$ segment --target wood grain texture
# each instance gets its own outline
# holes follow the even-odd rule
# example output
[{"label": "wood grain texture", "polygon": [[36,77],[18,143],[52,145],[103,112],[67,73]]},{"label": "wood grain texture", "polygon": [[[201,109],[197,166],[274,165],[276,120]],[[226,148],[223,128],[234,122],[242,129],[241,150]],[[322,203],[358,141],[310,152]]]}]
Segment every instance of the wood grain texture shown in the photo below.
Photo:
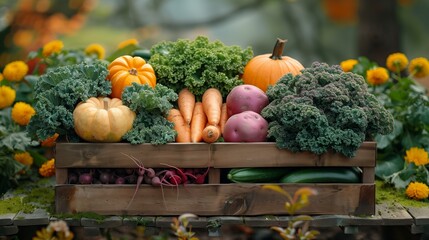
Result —
[{"label": "wood grain texture", "polygon": [[[188,212],[203,216],[221,216],[226,215],[249,216],[272,214],[279,215],[289,214],[284,210],[285,197],[273,191],[262,189],[260,184],[206,184],[202,185],[193,185],[179,186],[178,188],[166,187],[162,189],[149,186],[141,186],[134,200],[128,209],[126,208],[132,196],[135,186],[131,185],[56,185],[56,212],[61,213],[94,212],[104,215],[142,215],[173,216]],[[376,187],[370,184],[280,184],[288,193],[293,193],[300,187],[311,187],[317,189],[318,195],[310,198],[310,204],[298,213],[307,214],[358,214],[374,214],[374,212],[363,213],[361,209],[372,210],[372,206],[362,206],[362,204],[375,205],[369,201],[363,202],[360,195],[365,194],[365,189]]]}]

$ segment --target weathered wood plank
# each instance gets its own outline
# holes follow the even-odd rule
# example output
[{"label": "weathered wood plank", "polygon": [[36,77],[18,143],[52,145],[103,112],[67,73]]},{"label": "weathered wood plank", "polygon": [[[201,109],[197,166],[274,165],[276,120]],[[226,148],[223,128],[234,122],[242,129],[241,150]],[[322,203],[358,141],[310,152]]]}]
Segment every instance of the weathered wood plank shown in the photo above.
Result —
[{"label": "weathered wood plank", "polygon": [[17,213],[7,213],[5,214],[1,214],[0,217],[0,226],[7,225],[12,225],[13,223],[13,219],[15,218],[16,214]]},{"label": "weathered wood plank", "polygon": [[14,220],[14,224],[18,226],[24,226],[41,225],[45,225],[49,224],[49,215],[45,210],[41,209],[37,209],[32,213],[26,213],[20,212],[15,216]]},{"label": "weathered wood plank", "polygon": [[428,203],[428,207],[405,207],[410,215],[414,218],[415,225],[429,225],[429,205]]},{"label": "weathered wood plank", "polygon": [[381,216],[383,220],[383,225],[406,225],[411,226],[412,223],[413,225],[414,220],[413,218],[404,207],[396,203],[386,204],[387,203],[377,204],[377,210]]},{"label": "weathered wood plank", "polygon": [[214,167],[221,168],[252,167],[284,167],[307,166],[350,166],[373,167],[375,166],[375,150],[376,146],[374,142],[364,142],[357,152],[355,157],[351,159],[339,154],[335,154],[330,152],[320,155],[321,156],[307,152],[300,152],[294,153],[287,150],[278,149],[274,143],[268,142],[262,143],[217,143],[211,144],[211,154]]},{"label": "weathered wood plank", "polygon": [[68,182],[68,169],[66,168],[56,168],[55,171],[55,179],[56,183],[61,184],[67,184]]},{"label": "weathered wood plank", "polygon": [[81,225],[84,227],[88,227],[107,228],[112,228],[122,226],[122,218],[118,216],[111,216],[102,220],[98,220],[89,218],[81,218]]},{"label": "weathered wood plank", "polygon": [[340,154],[328,153],[319,156],[308,152],[291,153],[290,151],[278,149],[274,142],[242,143],[227,143],[226,142],[209,144],[201,143],[173,143],[161,145],[153,145],[149,144],[133,145],[125,143],[57,143],[56,148],[56,168],[83,168],[98,167],[123,168],[136,167],[135,163],[123,153],[136,157],[147,167],[165,167],[162,163],[187,168],[205,168],[211,166],[218,168],[251,167],[278,167],[282,166],[286,167],[303,166],[350,166],[375,167],[375,142],[364,142],[357,152],[356,157],[350,159]]},{"label": "weathered wood plank", "polygon": [[135,157],[147,167],[166,167],[161,164],[168,164],[176,166],[180,163],[180,166],[184,168],[190,167],[199,168],[206,168],[210,166],[209,152],[210,144],[200,143],[173,143],[161,145],[144,144],[138,145],[133,145],[126,143],[56,143],[56,168],[89,168],[93,167],[102,168],[127,168],[136,167],[136,164],[128,157],[123,154],[126,154]]},{"label": "weathered wood plank", "polygon": [[[132,197],[135,187],[134,185],[56,185],[56,209],[58,213],[95,212],[104,215],[154,215],[158,216],[179,215],[186,212],[190,212],[200,216],[244,215],[249,216],[275,214],[287,214],[284,209],[285,198],[276,192],[262,189],[260,184],[211,184],[197,185],[191,184],[186,186],[157,188],[150,186],[141,186],[129,208],[127,206]],[[299,213],[305,214],[364,214],[363,210],[368,211],[375,204],[371,202],[372,197],[368,195],[366,190],[376,187],[370,184],[278,184],[288,192],[294,192],[301,187],[318,188],[317,198],[313,198],[310,204]],[[361,196],[368,196],[367,200],[363,201]],[[366,212],[366,214],[373,214],[373,212]],[[372,206],[361,206],[366,204]]]}]

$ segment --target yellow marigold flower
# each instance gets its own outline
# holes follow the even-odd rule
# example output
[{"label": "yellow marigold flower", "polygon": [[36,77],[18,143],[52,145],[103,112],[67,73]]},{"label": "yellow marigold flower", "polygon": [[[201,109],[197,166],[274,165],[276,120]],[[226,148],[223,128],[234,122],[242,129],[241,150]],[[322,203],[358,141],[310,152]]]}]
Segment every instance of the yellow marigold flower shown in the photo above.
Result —
[{"label": "yellow marigold flower", "polygon": [[28,124],[32,116],[35,115],[35,111],[33,107],[30,105],[24,102],[17,102],[12,109],[11,113],[12,119],[13,121],[22,126],[24,126]]},{"label": "yellow marigold flower", "polygon": [[2,73],[0,73],[0,83],[3,79],[4,81],[4,77]]},{"label": "yellow marigold flower", "polygon": [[0,109],[3,109],[12,105],[15,100],[16,96],[16,91],[12,88],[8,86],[0,86]]},{"label": "yellow marigold flower", "polygon": [[84,51],[85,51],[86,54],[89,55],[95,54],[98,58],[99,59],[104,59],[105,55],[105,50],[103,46],[99,44],[91,44],[87,46]]},{"label": "yellow marigold flower", "polygon": [[58,40],[54,40],[50,42],[49,42],[43,46],[43,48],[42,53],[44,57],[49,56],[53,54],[54,53],[58,53],[63,49],[64,45],[62,41]]},{"label": "yellow marigold flower", "polygon": [[402,53],[393,53],[388,56],[386,60],[386,65],[388,69],[394,72],[398,72],[403,70],[407,67],[409,62],[407,57]]},{"label": "yellow marigold flower", "polygon": [[138,45],[139,43],[137,39],[133,38],[132,39],[128,39],[123,41],[118,44],[117,48],[120,49],[125,47],[129,45]]},{"label": "yellow marigold flower", "polygon": [[352,71],[353,67],[358,63],[358,61],[354,59],[347,59],[349,60],[342,61],[340,64],[341,67],[344,72],[348,72]]},{"label": "yellow marigold flower", "polygon": [[412,59],[409,66],[409,73],[413,76],[417,78],[421,78],[425,77],[429,75],[429,60],[423,57]]},{"label": "yellow marigold flower", "polygon": [[29,166],[33,164],[33,157],[29,154],[31,153],[25,152],[20,152],[22,153],[18,153],[14,154],[14,159],[19,162],[23,164],[24,165]]},{"label": "yellow marigold flower", "polygon": [[428,152],[421,148],[413,147],[406,151],[406,156],[403,158],[409,163],[413,163],[417,166],[424,165],[428,164],[429,162]]},{"label": "yellow marigold flower", "polygon": [[426,184],[418,182],[411,182],[407,187],[405,192],[408,197],[416,200],[420,200],[428,198],[429,194],[429,188]]},{"label": "yellow marigold flower", "polygon": [[381,85],[387,82],[389,78],[389,74],[386,68],[381,67],[378,67],[371,69],[366,72],[367,80],[369,84],[374,85]]},{"label": "yellow marigold flower", "polygon": [[29,69],[27,65],[24,61],[15,61],[8,63],[5,67],[3,71],[3,77],[9,81],[14,82],[18,82],[22,80],[25,76],[27,73]]},{"label": "yellow marigold flower", "polygon": [[55,175],[55,159],[53,158],[44,163],[39,169],[39,174],[44,177],[50,177]]}]

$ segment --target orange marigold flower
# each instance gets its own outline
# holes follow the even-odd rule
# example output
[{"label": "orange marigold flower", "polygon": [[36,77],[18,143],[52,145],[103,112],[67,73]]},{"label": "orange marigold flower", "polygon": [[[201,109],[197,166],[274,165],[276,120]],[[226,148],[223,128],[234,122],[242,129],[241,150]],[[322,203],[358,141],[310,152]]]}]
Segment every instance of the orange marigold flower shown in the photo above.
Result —
[{"label": "orange marigold flower", "polygon": [[393,53],[388,56],[386,60],[386,65],[388,69],[392,71],[397,72],[404,70],[408,65],[409,62],[407,57],[402,53]]},{"label": "orange marigold flower", "polygon": [[53,158],[42,164],[42,165],[39,169],[39,174],[44,177],[50,177],[55,175],[55,159]]},{"label": "orange marigold flower", "polygon": [[92,55],[92,54],[96,55],[98,59],[104,59],[105,55],[105,50],[103,46],[99,44],[90,44],[84,50],[87,55]]},{"label": "orange marigold flower", "polygon": [[49,42],[43,46],[42,53],[45,57],[49,56],[55,53],[58,53],[63,49],[64,45],[62,41],[58,40],[54,40],[50,42]]},{"label": "orange marigold flower", "polygon": [[14,154],[14,159],[22,164],[27,166],[31,166],[33,163],[33,157],[29,154],[31,153],[25,152],[22,152]]},{"label": "orange marigold flower", "polygon": [[4,77],[2,73],[0,73],[0,83],[3,79],[4,81]]},{"label": "orange marigold flower", "polygon": [[3,71],[3,77],[7,80],[13,82],[18,82],[22,80],[26,75],[29,69],[27,65],[24,61],[14,61],[9,63],[5,66],[5,67]]},{"label": "orange marigold flower", "polygon": [[371,69],[366,72],[367,80],[369,84],[374,85],[381,85],[387,82],[389,78],[389,74],[386,68],[381,67],[378,67]]},{"label": "orange marigold flower", "polygon": [[412,60],[411,61],[408,69],[411,76],[418,78],[422,78],[428,76],[429,74],[429,60],[423,57],[419,57]]},{"label": "orange marigold flower", "polygon": [[137,39],[133,38],[132,39],[128,39],[123,41],[118,44],[117,48],[120,49],[125,47],[129,45],[138,45],[139,43]]},{"label": "orange marigold flower", "polygon": [[413,163],[417,166],[425,165],[429,163],[429,161],[428,152],[421,148],[413,147],[406,151],[406,156],[403,158],[409,163]]},{"label": "orange marigold flower", "polygon": [[426,184],[418,182],[411,182],[407,187],[405,192],[408,197],[416,200],[420,200],[425,199],[429,197],[429,188]]},{"label": "orange marigold flower", "polygon": [[340,64],[341,67],[344,72],[348,72],[352,71],[353,67],[358,63],[358,61],[354,59],[347,59],[349,60],[342,61]]},{"label": "orange marigold flower", "polygon": [[53,147],[55,145],[56,141],[59,136],[58,132],[57,134],[56,132],[54,135],[42,141],[41,144],[42,147]]},{"label": "orange marigold flower", "polygon": [[13,121],[22,126],[27,126],[32,116],[36,113],[33,107],[30,105],[24,102],[17,102],[12,109],[11,113],[12,119]]},{"label": "orange marigold flower", "polygon": [[12,88],[8,86],[0,86],[0,109],[3,109],[12,105],[15,100],[16,96],[16,91]]}]

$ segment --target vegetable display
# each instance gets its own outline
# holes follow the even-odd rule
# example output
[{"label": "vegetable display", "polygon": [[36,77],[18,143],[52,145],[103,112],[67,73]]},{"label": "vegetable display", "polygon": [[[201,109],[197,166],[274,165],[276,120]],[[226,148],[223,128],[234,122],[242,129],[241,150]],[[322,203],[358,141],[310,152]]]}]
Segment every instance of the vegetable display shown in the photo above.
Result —
[{"label": "vegetable display", "polygon": [[339,65],[329,66],[328,64],[315,62],[310,68],[305,68],[300,75],[285,74],[274,86],[267,89],[267,94],[271,103],[262,110],[261,114],[269,123],[268,137],[274,139],[279,148],[294,151],[308,151],[318,154],[324,153],[331,149],[348,157],[353,157],[363,141],[372,139],[377,134],[387,134],[393,130],[393,116],[380,103],[375,96],[368,92],[365,80],[359,75],[348,72],[343,72]]},{"label": "vegetable display", "polygon": [[131,129],[135,118],[135,113],[126,106],[123,105],[121,100],[117,98],[100,97],[98,98],[92,97],[87,100],[78,104],[73,112],[74,126],[77,135],[83,139],[90,142],[117,142],[121,141],[123,135]]},{"label": "vegetable display", "polygon": [[243,83],[240,77],[244,70],[245,65],[253,56],[253,52],[250,47],[243,49],[238,46],[227,46],[220,41],[216,41],[210,42],[208,38],[203,36],[199,36],[192,40],[180,39],[174,42],[168,41],[164,41],[154,45],[150,50],[151,56],[149,62],[153,67],[157,77],[157,81],[172,89],[177,93],[181,90],[185,88],[189,89],[197,98],[201,97],[205,90],[213,87],[219,89],[224,98],[232,88]]},{"label": "vegetable display", "polygon": [[273,85],[284,75],[288,73],[295,75],[299,74],[304,67],[299,61],[291,57],[287,56],[282,56],[284,47],[286,40],[278,39],[277,40],[273,50],[272,54],[264,54],[256,56],[253,58],[246,64],[242,78],[244,83],[256,86],[265,92],[269,86]]},{"label": "vegetable display", "polygon": [[120,99],[123,91],[125,87],[130,86],[134,82],[141,84],[147,84],[153,87],[156,85],[156,78],[155,73],[151,65],[146,63],[144,59],[140,57],[133,57],[128,55],[124,55],[117,58],[110,63],[108,67],[109,73],[108,78],[112,84],[112,90],[111,97]]}]

